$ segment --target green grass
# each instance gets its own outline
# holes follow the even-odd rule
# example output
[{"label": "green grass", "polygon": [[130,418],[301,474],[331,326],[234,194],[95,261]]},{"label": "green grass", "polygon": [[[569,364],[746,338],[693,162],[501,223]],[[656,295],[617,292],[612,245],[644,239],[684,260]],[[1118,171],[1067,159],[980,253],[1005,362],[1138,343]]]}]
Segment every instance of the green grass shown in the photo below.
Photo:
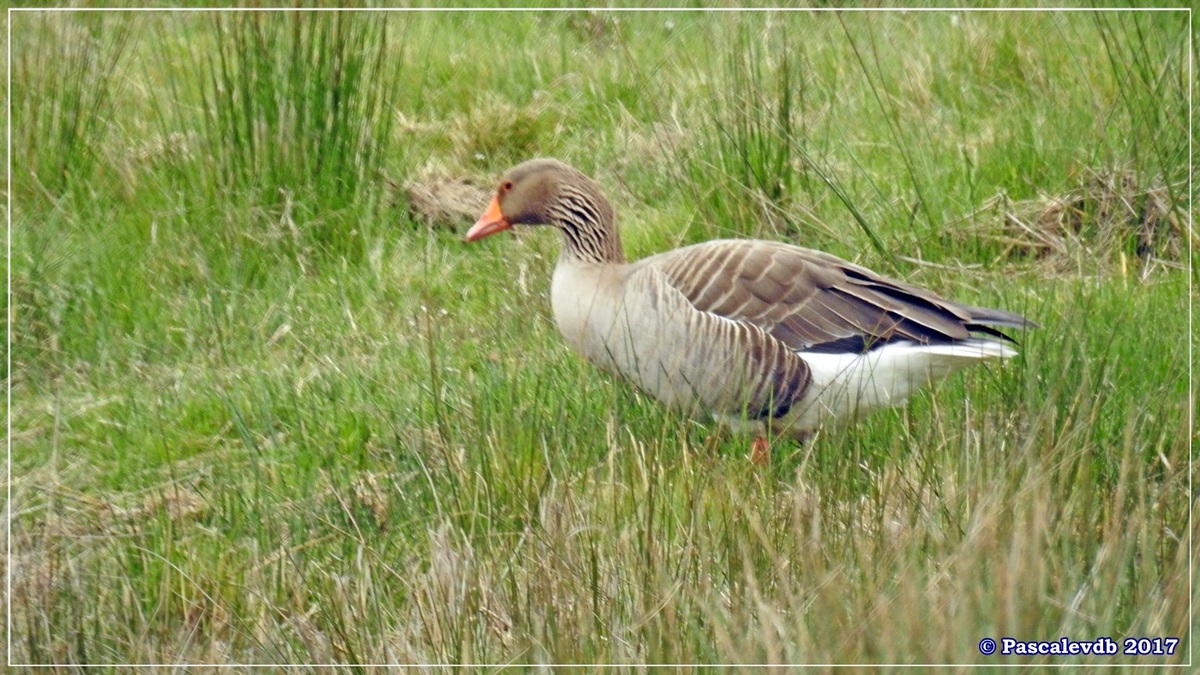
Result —
[{"label": "green grass", "polygon": [[[1175,657],[1142,657],[1137,663],[1187,663],[1190,450],[1188,306],[1198,277],[1189,275],[1187,19],[1176,13],[779,13],[47,14],[12,14],[12,502],[12,662],[21,663],[433,663],[1055,663],[1059,660],[979,655],[981,637],[1184,636]],[[683,419],[571,354],[551,321],[546,290],[561,242],[542,229],[465,245],[458,230],[432,228],[410,211],[404,186],[437,171],[487,187],[513,162],[552,154],[595,176],[616,204],[631,258],[714,237],[759,235],[819,247],[963,301],[1021,311],[1042,325],[1019,336],[1021,358],[961,375],[897,408],[801,445],[777,444],[769,468],[750,465],[745,438],[714,437],[712,424]],[[1134,663],[1122,656],[1073,663]]]}]

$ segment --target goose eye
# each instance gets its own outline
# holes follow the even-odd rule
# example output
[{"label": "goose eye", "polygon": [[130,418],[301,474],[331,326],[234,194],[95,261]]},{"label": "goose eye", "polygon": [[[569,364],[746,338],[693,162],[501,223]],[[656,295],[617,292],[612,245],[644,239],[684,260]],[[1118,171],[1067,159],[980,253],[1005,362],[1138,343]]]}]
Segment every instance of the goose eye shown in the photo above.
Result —
[{"label": "goose eye", "polygon": [[501,191],[506,192],[511,191],[513,187],[512,181],[504,181],[501,186]]}]

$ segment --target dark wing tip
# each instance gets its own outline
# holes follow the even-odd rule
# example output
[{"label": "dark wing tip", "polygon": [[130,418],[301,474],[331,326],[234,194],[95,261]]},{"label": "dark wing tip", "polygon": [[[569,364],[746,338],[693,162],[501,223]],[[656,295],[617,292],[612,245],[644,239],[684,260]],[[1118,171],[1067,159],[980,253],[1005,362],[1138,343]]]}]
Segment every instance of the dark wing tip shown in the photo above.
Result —
[{"label": "dark wing tip", "polygon": [[995,326],[1022,329],[1040,328],[1039,324],[1019,314],[1004,310],[966,305],[958,305],[957,307],[969,314],[969,324]]}]

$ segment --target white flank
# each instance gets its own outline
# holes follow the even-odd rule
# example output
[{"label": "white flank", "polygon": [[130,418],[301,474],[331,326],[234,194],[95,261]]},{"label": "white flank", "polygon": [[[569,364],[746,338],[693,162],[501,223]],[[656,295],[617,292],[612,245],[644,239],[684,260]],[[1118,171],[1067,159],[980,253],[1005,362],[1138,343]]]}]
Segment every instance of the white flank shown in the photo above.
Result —
[{"label": "white flank", "polygon": [[863,354],[824,354],[801,352],[801,356],[809,365],[813,380],[810,395],[792,411],[796,416],[792,423],[795,429],[811,429],[826,423],[847,422],[883,407],[902,404],[916,390],[984,360],[1009,358],[1018,354],[1011,346],[997,341],[982,339],[969,339],[950,345],[924,345],[908,342],[889,344]]}]

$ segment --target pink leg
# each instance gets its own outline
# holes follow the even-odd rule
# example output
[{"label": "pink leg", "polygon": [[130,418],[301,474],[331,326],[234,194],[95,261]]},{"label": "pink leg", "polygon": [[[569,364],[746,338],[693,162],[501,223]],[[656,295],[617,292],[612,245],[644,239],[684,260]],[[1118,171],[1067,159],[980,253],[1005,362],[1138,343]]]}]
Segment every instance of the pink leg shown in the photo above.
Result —
[{"label": "pink leg", "polygon": [[755,438],[751,445],[749,458],[752,464],[759,466],[765,466],[769,464],[770,460],[770,445],[767,438],[760,436]]}]

